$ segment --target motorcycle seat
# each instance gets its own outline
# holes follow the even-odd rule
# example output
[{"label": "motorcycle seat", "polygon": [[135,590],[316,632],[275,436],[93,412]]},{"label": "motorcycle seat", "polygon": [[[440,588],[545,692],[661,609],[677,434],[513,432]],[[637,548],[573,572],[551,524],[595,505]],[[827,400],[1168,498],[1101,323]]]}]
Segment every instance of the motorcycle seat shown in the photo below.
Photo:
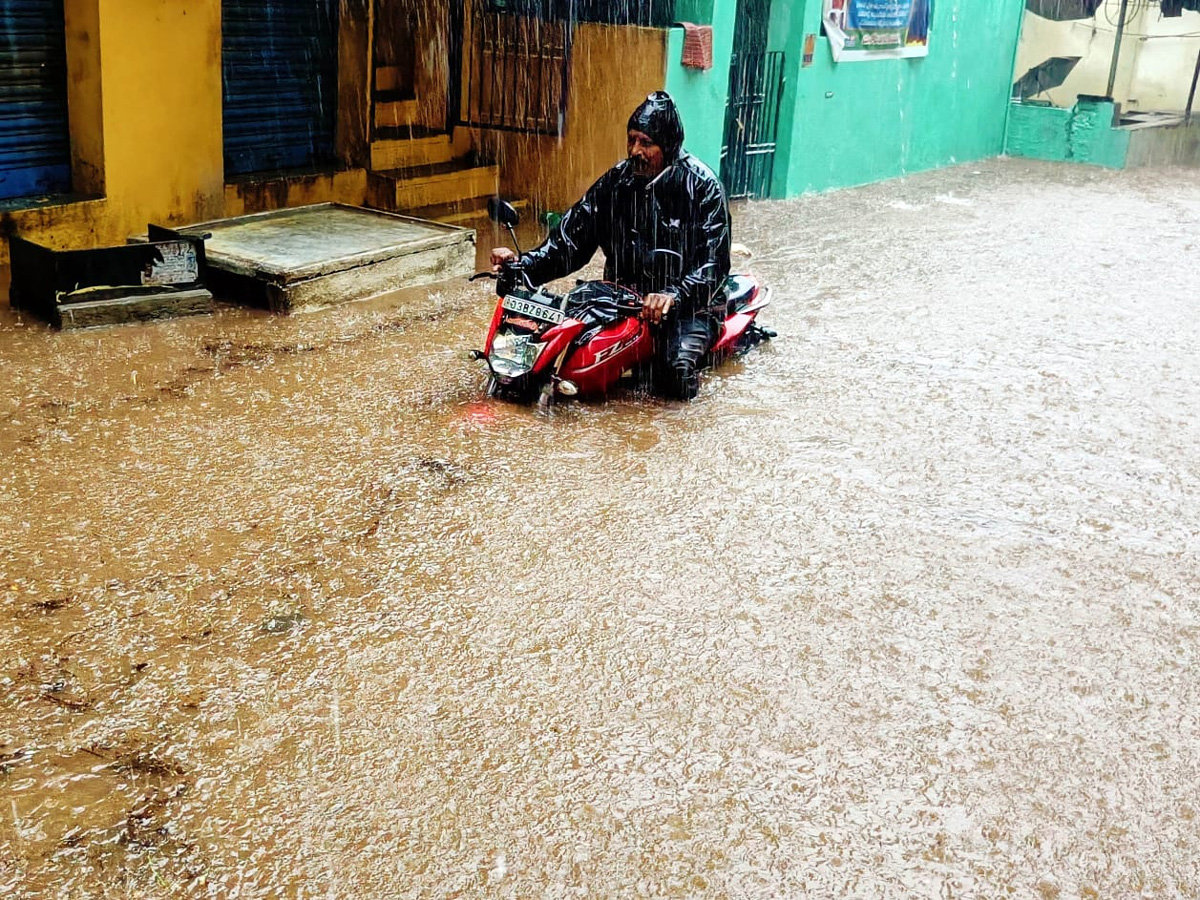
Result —
[{"label": "motorcycle seat", "polygon": [[753,296],[756,286],[755,280],[748,276],[734,274],[729,276],[726,283],[727,297],[727,308],[731,311],[736,311],[748,304]]}]

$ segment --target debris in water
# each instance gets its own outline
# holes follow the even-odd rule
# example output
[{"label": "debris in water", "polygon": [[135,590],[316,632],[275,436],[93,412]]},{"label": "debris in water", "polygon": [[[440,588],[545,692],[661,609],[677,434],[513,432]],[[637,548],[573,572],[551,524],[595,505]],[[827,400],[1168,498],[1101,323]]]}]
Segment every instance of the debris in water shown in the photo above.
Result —
[{"label": "debris in water", "polygon": [[73,595],[68,595],[42,600],[35,601],[32,605],[37,609],[47,612],[51,612],[59,610],[73,603],[77,598]]},{"label": "debris in water", "polygon": [[302,612],[289,613],[273,614],[264,621],[260,627],[260,631],[267,634],[285,634],[291,631],[307,619]]}]

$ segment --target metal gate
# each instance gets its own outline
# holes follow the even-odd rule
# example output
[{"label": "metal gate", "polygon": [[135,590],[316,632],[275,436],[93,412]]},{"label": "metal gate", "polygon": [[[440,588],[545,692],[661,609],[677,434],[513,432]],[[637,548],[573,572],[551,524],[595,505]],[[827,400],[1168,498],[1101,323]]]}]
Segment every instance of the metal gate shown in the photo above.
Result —
[{"label": "metal gate", "polygon": [[527,10],[528,14],[498,11],[496,0],[467,0],[462,57],[462,89],[459,116],[460,124],[493,129],[559,136],[564,132],[572,37],[572,22],[545,13],[536,14],[537,4],[508,1],[508,8]]},{"label": "metal gate", "polygon": [[309,167],[333,161],[337,103],[337,44],[338,0],[222,0],[222,56],[225,177],[248,173]]},{"label": "metal gate", "polygon": [[784,82],[784,54],[780,52],[735,54],[732,60],[724,142],[721,155],[721,177],[730,199],[766,197],[770,191],[777,137],[780,104]]},{"label": "metal gate", "polygon": [[0,199],[67,191],[71,184],[63,0],[0,0]]}]

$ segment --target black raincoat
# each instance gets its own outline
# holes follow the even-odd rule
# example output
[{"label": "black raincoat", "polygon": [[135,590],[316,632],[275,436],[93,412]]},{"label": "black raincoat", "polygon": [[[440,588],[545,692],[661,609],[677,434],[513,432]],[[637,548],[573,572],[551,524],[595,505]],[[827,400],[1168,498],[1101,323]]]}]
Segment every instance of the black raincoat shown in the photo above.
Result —
[{"label": "black raincoat", "polygon": [[[521,257],[522,265],[536,285],[565,276],[587,264],[599,247],[606,254],[605,278],[645,294],[655,292],[675,295],[678,305],[672,313],[681,317],[724,315],[724,284],[730,270],[730,222],[724,190],[713,172],[697,159],[676,147],[674,157],[658,177],[649,182],[636,174],[629,160],[622,161],[603,175],[563,217],[543,245]],[[653,250],[673,250],[674,255]]]}]

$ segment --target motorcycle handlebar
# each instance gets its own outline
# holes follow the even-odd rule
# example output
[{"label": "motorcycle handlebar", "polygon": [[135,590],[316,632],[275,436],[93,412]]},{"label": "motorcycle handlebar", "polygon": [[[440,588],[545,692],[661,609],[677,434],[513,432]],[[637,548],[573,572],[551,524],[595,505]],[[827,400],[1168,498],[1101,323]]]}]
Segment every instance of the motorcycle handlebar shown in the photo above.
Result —
[{"label": "motorcycle handlebar", "polygon": [[528,286],[532,289],[533,285],[529,284],[528,276],[524,272],[523,268],[520,263],[519,258],[515,258],[501,263],[501,274],[491,270],[486,270],[478,272],[468,278],[469,281],[473,281],[483,278],[489,278],[493,280],[499,280],[503,272],[519,273]]},{"label": "motorcycle handlebar", "polygon": [[[632,316],[640,316],[644,309],[642,303],[618,303],[614,305],[618,312]],[[468,281],[473,282],[480,279],[500,280],[501,274],[488,270],[484,270],[469,276]],[[509,262],[503,265],[507,268],[511,267],[524,276],[527,284],[532,287],[520,266],[514,266]],[[577,286],[587,282],[581,280],[577,280]]]}]

